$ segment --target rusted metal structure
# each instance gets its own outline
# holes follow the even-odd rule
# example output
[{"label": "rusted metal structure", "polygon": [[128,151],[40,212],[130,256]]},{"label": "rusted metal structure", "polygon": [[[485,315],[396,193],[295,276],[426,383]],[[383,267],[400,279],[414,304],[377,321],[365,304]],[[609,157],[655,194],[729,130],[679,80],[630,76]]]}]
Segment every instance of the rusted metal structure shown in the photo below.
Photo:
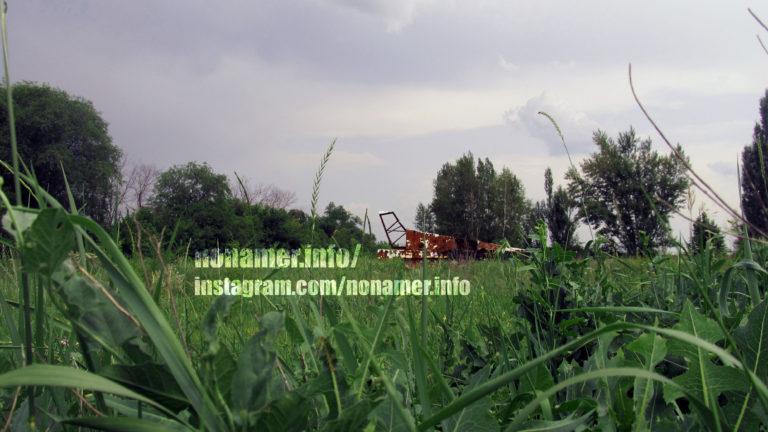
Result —
[{"label": "rusted metal structure", "polygon": [[431,260],[446,259],[483,259],[495,253],[508,253],[522,251],[522,249],[509,247],[505,248],[498,244],[473,239],[459,238],[451,236],[425,232],[406,228],[392,210],[378,213],[391,249],[378,249],[377,256],[384,259],[393,258],[401,258],[407,260],[419,260],[423,258],[422,254],[426,251],[426,258]]}]

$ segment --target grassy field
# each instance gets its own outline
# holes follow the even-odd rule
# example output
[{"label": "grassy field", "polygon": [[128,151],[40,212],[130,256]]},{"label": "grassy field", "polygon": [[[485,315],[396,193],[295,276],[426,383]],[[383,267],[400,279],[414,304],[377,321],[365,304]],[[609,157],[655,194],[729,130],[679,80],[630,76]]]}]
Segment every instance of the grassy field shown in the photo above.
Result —
[{"label": "grassy field", "polygon": [[[53,208],[43,211],[13,210],[22,231],[13,231],[22,257],[7,255],[2,264],[3,324],[0,328],[0,404],[4,426],[16,431],[30,427],[30,395],[37,415],[31,417],[36,429],[175,430],[760,430],[766,426],[768,325],[765,297],[765,249],[758,245],[738,256],[718,256],[709,251],[693,257],[680,253],[629,259],[594,252],[584,258],[556,247],[541,247],[513,257],[466,263],[433,263],[416,268],[363,255],[355,269],[251,270],[195,269],[191,259],[170,256],[125,258],[111,243],[110,236],[84,218]],[[194,295],[193,278],[224,278],[318,279],[389,279],[462,278],[472,283],[468,296],[251,297]],[[26,323],[33,341],[35,365],[23,367]],[[24,288],[30,293],[31,308],[27,316],[19,306]],[[71,253],[81,241],[86,254]]]}]

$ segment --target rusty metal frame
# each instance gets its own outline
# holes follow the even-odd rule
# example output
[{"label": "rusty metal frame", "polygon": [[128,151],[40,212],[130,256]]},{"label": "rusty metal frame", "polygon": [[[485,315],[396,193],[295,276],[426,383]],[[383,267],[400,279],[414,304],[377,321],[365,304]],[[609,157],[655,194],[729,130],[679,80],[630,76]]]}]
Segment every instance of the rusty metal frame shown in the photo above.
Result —
[{"label": "rusty metal frame", "polygon": [[[383,259],[400,258],[410,261],[420,260],[425,252],[427,259],[433,260],[442,259],[483,259],[494,253],[508,253],[521,252],[522,249],[510,247],[505,248],[498,244],[474,239],[460,238],[415,230],[406,229],[394,211],[381,211],[379,216],[391,249],[379,249],[376,255]],[[386,216],[394,219],[391,223],[384,220]],[[402,246],[396,243],[403,240]]]},{"label": "rusty metal frame", "polygon": [[[390,245],[394,249],[405,249],[405,244],[402,246],[397,245],[397,242],[405,238],[407,231],[406,229],[397,216],[394,211],[390,211],[386,212],[379,212],[379,216],[383,227],[384,227],[385,234]],[[384,216],[391,216],[394,218],[394,222],[387,224],[384,219]],[[394,235],[397,235],[397,239],[391,240]]]}]

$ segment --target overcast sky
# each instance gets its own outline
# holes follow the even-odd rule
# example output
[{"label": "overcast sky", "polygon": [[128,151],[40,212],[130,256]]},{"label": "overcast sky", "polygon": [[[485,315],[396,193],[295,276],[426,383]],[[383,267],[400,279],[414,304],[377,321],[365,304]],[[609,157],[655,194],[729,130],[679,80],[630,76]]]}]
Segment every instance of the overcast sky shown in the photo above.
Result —
[{"label": "overcast sky", "polygon": [[[333,200],[362,217],[363,211],[394,210],[410,225],[417,202],[431,200],[433,178],[441,165],[467,152],[492,159],[498,170],[505,165],[521,178],[531,199],[543,198],[543,170],[550,165],[559,184],[569,162],[553,129],[537,112],[544,109],[557,119],[577,163],[592,151],[591,134],[599,127],[613,136],[631,126],[665,150],[631,97],[626,68],[631,61],[638,93],[671,140],[681,143],[701,175],[735,206],[738,202],[736,161],[742,147],[750,142],[759,100],[765,90],[768,59],[754,36],[761,30],[747,12],[747,6],[768,19],[768,5],[738,1],[697,1],[321,0],[203,1],[8,0],[12,79],[45,82],[92,101],[108,122],[113,139],[133,163],[151,163],[163,168],[193,160],[208,162],[216,171],[230,175],[236,170],[256,183],[270,183],[297,192],[297,207],[308,209],[313,175],[322,152],[334,137],[338,144],[322,184],[321,205]],[[725,225],[726,217],[699,192],[694,212],[703,204]],[[678,220],[673,224],[677,232],[687,232],[688,224]]]}]

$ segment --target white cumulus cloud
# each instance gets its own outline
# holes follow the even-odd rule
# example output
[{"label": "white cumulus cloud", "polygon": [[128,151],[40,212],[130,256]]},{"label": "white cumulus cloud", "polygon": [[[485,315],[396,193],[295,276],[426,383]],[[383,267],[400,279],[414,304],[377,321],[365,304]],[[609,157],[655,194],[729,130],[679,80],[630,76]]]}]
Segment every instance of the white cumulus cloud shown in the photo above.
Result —
[{"label": "white cumulus cloud", "polygon": [[714,172],[723,176],[728,176],[728,177],[737,175],[736,162],[717,161],[707,164],[708,168]]},{"label": "white cumulus cloud", "polygon": [[538,96],[530,99],[523,105],[508,111],[505,115],[506,121],[514,126],[523,128],[529,135],[544,142],[550,154],[555,155],[564,154],[565,150],[555,128],[547,118],[539,113],[544,112],[550,115],[557,123],[565,139],[569,151],[573,154],[586,153],[593,150],[591,140],[593,132],[599,128],[598,123],[589,117],[585,112],[575,109],[562,100],[553,97],[545,92]]},{"label": "white cumulus cloud", "polygon": [[510,72],[514,72],[520,70],[520,66],[517,64],[507,59],[504,55],[500,54],[498,58],[498,63],[500,67],[506,71]]}]

